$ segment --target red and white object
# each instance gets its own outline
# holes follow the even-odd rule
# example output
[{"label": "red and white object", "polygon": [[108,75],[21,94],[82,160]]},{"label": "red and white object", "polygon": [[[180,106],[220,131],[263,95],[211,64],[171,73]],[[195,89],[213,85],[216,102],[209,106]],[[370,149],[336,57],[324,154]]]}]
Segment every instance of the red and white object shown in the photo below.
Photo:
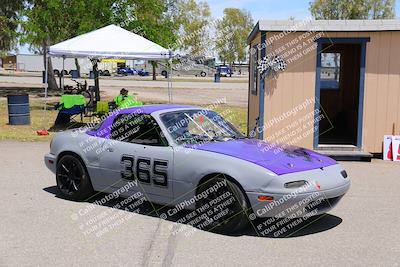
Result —
[{"label": "red and white object", "polygon": [[392,161],[393,159],[393,155],[392,144],[393,136],[391,135],[385,135],[384,138],[384,144],[383,155],[383,159],[387,161]]},{"label": "red and white object", "polygon": [[392,147],[393,161],[400,161],[400,136],[393,136],[392,139]]}]

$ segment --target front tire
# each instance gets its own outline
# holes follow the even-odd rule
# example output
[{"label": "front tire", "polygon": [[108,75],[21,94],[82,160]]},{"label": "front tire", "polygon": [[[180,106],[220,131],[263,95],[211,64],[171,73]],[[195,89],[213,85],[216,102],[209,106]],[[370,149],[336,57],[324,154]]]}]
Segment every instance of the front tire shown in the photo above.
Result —
[{"label": "front tire", "polygon": [[57,164],[56,171],[56,176],[57,186],[60,192],[64,198],[71,200],[77,201],[81,201],[86,200],[92,196],[94,192],[90,179],[85,166],[83,162],[76,156],[72,155],[63,155]]},{"label": "front tire", "polygon": [[249,222],[248,216],[250,209],[250,207],[243,192],[240,187],[223,176],[219,176],[207,181],[199,186],[197,196],[204,194],[204,192],[209,192],[213,188],[219,187],[216,192],[209,193],[207,197],[200,199],[196,204],[196,209],[199,210],[203,207],[209,207],[207,211],[210,219],[209,223],[202,229],[214,232],[223,233],[235,233],[245,228]]}]

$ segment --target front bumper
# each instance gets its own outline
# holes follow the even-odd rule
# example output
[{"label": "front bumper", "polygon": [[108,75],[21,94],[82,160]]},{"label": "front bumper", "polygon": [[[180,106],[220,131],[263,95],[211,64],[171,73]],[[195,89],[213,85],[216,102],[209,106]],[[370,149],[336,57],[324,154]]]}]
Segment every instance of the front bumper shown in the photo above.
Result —
[{"label": "front bumper", "polygon": [[[344,184],[335,188],[324,190],[318,190],[311,192],[295,194],[291,193],[289,194],[274,194],[254,192],[246,192],[254,213],[258,217],[266,218],[267,217],[284,218],[288,217],[295,218],[299,218],[312,213],[313,216],[325,213],[334,208],[339,201],[350,188],[350,182],[349,180]],[[273,201],[269,202],[260,202],[257,197],[261,195],[273,196]]]},{"label": "front bumper", "polygon": [[44,161],[47,168],[54,173],[56,173],[56,169],[57,157],[54,155],[49,153],[44,156]]}]

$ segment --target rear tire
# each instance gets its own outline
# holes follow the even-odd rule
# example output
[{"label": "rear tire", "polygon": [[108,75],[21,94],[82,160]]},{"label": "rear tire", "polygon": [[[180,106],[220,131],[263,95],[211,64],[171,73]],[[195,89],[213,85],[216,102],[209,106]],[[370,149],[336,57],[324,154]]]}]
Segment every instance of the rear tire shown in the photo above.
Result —
[{"label": "rear tire", "polygon": [[71,200],[77,201],[81,201],[86,200],[92,196],[94,192],[88,173],[84,164],[77,156],[71,155],[64,155],[57,163],[56,171],[56,175],[57,187],[64,198]]},{"label": "rear tire", "polygon": [[[196,209],[209,205],[210,208],[206,211],[213,211],[213,214],[209,217],[212,221],[203,229],[209,231],[223,233],[235,233],[245,228],[249,222],[248,215],[250,210],[250,206],[242,190],[233,182],[232,182],[221,175],[205,182],[198,187],[197,194],[198,196],[217,185],[221,185],[221,183],[226,183],[226,186],[220,186],[216,192],[208,194],[208,196],[199,200],[196,204]],[[232,203],[225,206],[223,204],[230,201],[233,200]],[[222,198],[220,201],[215,201],[219,198]],[[215,209],[220,210],[216,214]],[[218,208],[220,204],[223,208]],[[223,196],[227,195],[228,197],[224,198]],[[211,205],[210,203],[216,203]]]}]

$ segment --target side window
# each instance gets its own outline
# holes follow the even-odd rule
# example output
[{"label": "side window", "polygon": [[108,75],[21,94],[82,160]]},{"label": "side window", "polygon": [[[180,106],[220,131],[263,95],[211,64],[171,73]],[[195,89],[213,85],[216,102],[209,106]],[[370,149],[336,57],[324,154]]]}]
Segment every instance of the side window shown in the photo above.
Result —
[{"label": "side window", "polygon": [[321,79],[320,81],[321,89],[334,90],[339,90],[340,88],[341,61],[341,54],[339,53],[322,53],[321,56]]},{"label": "side window", "polygon": [[151,115],[135,114],[123,114],[117,117],[116,117],[113,123],[111,131],[111,139],[131,143],[154,146],[168,146],[168,143],[163,134],[158,124]]},{"label": "side window", "polygon": [[258,71],[257,67],[258,65],[258,61],[259,51],[256,45],[254,45],[252,50],[254,51],[251,55],[251,92],[253,95],[257,95],[257,90],[258,76]]}]

